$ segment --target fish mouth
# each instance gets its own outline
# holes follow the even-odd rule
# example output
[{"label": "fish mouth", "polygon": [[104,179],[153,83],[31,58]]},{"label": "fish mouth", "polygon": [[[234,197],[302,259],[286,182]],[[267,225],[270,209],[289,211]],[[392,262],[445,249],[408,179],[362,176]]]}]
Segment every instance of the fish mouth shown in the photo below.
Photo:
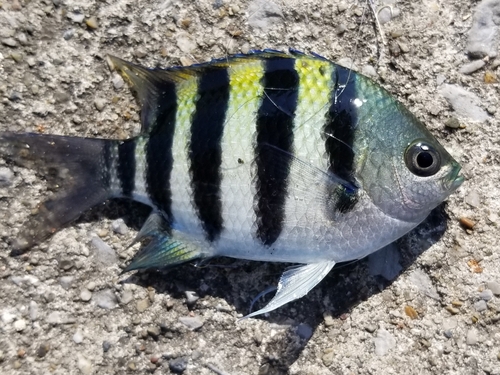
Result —
[{"label": "fish mouth", "polygon": [[459,175],[459,174],[461,170],[461,165],[457,164],[453,166],[452,170],[448,176],[447,181],[447,188],[452,191],[456,190],[457,188],[461,186],[465,179],[463,175]]}]

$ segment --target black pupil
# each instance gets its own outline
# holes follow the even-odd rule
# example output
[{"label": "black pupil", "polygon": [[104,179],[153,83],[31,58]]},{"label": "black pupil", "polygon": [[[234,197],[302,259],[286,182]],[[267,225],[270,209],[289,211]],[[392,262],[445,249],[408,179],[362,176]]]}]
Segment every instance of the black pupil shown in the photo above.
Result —
[{"label": "black pupil", "polygon": [[417,156],[416,160],[419,167],[423,169],[429,168],[433,163],[433,159],[432,155],[428,152],[427,152],[423,151],[425,152],[420,152]]}]

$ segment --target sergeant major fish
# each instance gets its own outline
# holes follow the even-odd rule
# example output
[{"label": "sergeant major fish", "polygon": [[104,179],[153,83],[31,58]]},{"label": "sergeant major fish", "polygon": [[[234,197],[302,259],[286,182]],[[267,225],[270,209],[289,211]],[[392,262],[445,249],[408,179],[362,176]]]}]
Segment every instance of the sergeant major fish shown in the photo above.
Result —
[{"label": "sergeant major fish", "polygon": [[263,308],[249,315],[253,316],[271,311],[306,294],[326,276],[336,263],[360,259],[394,241],[415,227],[439,204],[461,185],[460,166],[437,141],[418,119],[384,89],[366,77],[317,55],[310,56],[291,50],[290,54],[266,50],[186,67],[149,69],[109,56],[108,62],[132,87],[141,106],[142,133],[135,138],[123,140],[96,139],[50,135],[2,133],[0,144],[5,158],[60,172],[61,193],[44,203],[13,244],[14,249],[26,249],[40,242],[88,209],[110,198],[125,197],[150,205],[154,210],[135,239],[146,243],[125,270],[166,267],[201,258],[223,256],[250,260],[299,263],[282,275],[274,298]]}]

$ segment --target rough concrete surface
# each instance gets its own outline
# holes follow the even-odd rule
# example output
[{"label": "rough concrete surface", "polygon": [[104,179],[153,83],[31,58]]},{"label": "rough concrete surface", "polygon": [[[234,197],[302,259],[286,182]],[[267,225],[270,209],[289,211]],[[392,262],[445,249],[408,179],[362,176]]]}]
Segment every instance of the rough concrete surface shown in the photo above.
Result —
[{"label": "rough concrete surface", "polygon": [[[122,374],[129,373],[240,374],[500,374],[500,248],[499,244],[500,184],[499,87],[496,37],[486,40],[490,45],[476,47],[485,54],[467,53],[470,29],[481,29],[473,15],[478,1],[441,0],[375,2],[374,6],[380,11],[384,45],[367,3],[332,0],[248,1],[105,0],[1,0],[0,9],[0,131],[28,131],[81,136],[123,138],[137,134],[139,127],[138,107],[124,82],[108,70],[104,58],[108,53],[148,66],[185,65],[252,49],[291,47],[349,63],[384,86],[415,113],[462,164],[467,182],[422,225],[397,243],[397,253],[390,249],[374,259],[336,267],[309,295],[266,316],[240,321],[256,294],[275,284],[286,265],[216,259],[199,267],[189,264],[170,271],[120,275],[121,268],[138,249],[128,247],[147,215],[145,207],[125,202],[112,202],[94,209],[23,256],[11,257],[9,244],[39,201],[49,193],[43,179],[32,171],[0,161],[0,374]],[[496,10],[486,26],[498,36],[498,1],[488,0],[486,6]],[[377,275],[381,260],[390,271],[402,270],[392,282]],[[456,96],[475,105],[473,111],[456,111],[461,106],[453,101],[453,87],[459,87]],[[439,92],[442,84],[446,85],[446,98]],[[473,34],[471,42],[484,40]],[[479,56],[485,63],[474,63]]]}]

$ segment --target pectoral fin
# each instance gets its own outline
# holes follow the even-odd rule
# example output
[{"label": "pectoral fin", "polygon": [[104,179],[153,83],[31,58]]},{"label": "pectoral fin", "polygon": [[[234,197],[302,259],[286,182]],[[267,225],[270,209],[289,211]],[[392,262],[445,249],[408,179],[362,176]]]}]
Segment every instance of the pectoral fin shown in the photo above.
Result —
[{"label": "pectoral fin", "polygon": [[202,257],[202,253],[197,245],[190,242],[181,232],[169,229],[163,217],[157,213],[152,213],[147,220],[138,234],[133,243],[140,242],[146,242],[146,244],[135,256],[123,272],[128,272],[134,270],[150,268],[163,268],[187,262],[194,259]]},{"label": "pectoral fin", "polygon": [[335,261],[325,261],[325,262],[302,265],[290,269],[284,272],[280,279],[276,294],[272,300],[263,308],[244,317],[243,319],[252,317],[272,311],[288,303],[304,296],[318,284],[329,272],[335,265]]}]

